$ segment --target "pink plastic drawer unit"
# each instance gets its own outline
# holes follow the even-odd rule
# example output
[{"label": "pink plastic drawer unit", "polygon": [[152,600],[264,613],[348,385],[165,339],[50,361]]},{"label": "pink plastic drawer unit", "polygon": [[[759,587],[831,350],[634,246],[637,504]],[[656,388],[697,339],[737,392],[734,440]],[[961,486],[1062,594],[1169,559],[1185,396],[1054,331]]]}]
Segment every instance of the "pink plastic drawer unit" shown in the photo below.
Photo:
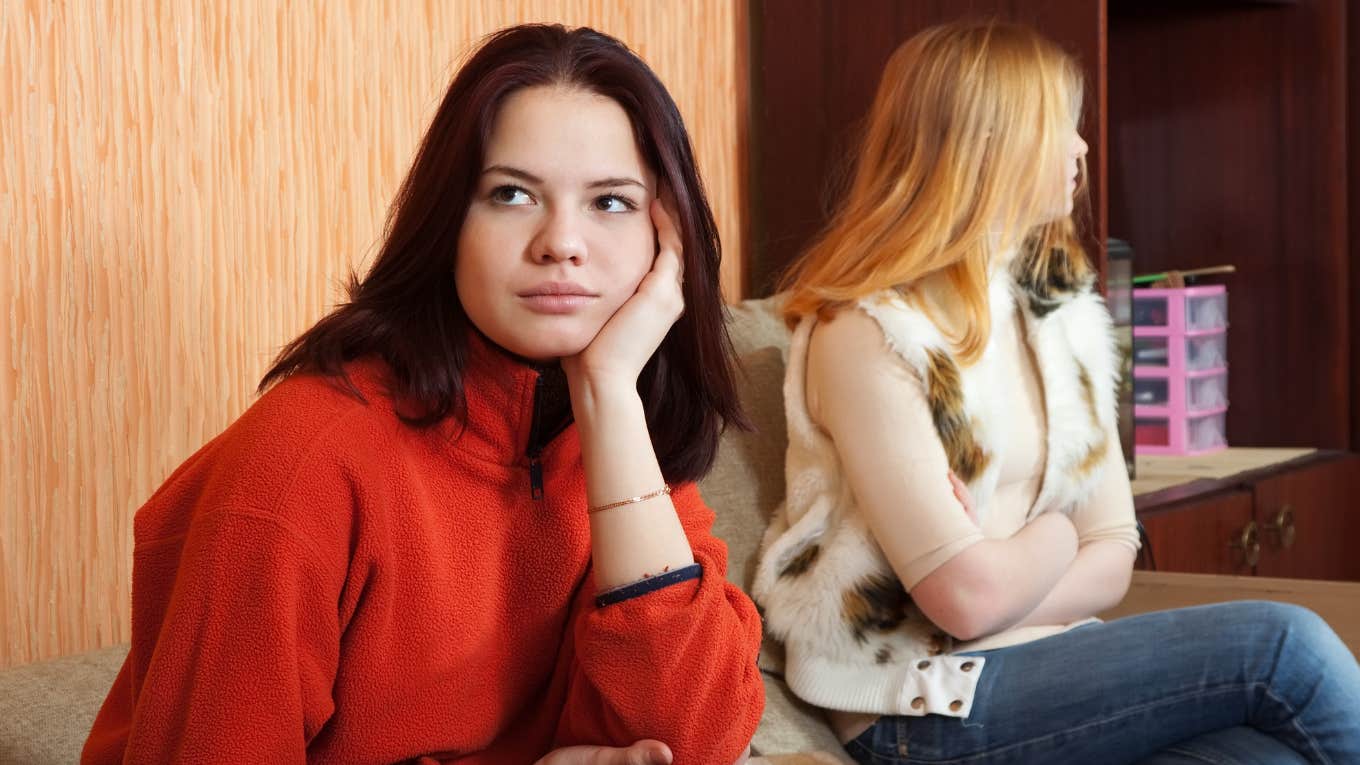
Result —
[{"label": "pink plastic drawer unit", "polygon": [[1138,289],[1133,293],[1133,334],[1132,347],[1135,451],[1140,454],[1188,455],[1201,454],[1226,448],[1226,411],[1228,406],[1227,315],[1227,293],[1223,285],[1174,289]]},{"label": "pink plastic drawer unit", "polygon": [[1132,305],[1133,322],[1136,334],[1163,335],[1182,335],[1226,330],[1228,313],[1226,287],[1219,285],[1170,289],[1137,289],[1133,291]]}]

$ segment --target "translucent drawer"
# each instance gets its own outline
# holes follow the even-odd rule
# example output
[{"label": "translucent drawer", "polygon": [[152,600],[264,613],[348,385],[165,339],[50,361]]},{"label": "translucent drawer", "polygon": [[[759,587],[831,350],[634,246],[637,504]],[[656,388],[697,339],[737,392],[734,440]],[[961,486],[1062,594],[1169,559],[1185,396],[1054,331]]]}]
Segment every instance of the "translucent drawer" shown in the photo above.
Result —
[{"label": "translucent drawer", "polygon": [[1225,368],[1227,364],[1226,331],[1198,336],[1187,336],[1135,335],[1133,342],[1133,360],[1135,367],[1163,368],[1174,371],[1199,371]]},{"label": "translucent drawer", "polygon": [[1198,376],[1135,376],[1133,395],[1135,405],[1168,407],[1186,413],[1194,413],[1225,408],[1228,404],[1227,373],[1222,371]]},{"label": "translucent drawer", "polygon": [[1170,333],[1199,332],[1227,329],[1228,323],[1228,309],[1226,289],[1221,286],[1174,289],[1134,289],[1132,310],[1134,326],[1160,330]]},{"label": "translucent drawer", "polygon": [[1227,447],[1226,430],[1226,411],[1220,411],[1211,414],[1185,417],[1173,415],[1159,416],[1140,413],[1135,415],[1134,434],[1136,451],[1140,454],[1196,454],[1216,451]]}]

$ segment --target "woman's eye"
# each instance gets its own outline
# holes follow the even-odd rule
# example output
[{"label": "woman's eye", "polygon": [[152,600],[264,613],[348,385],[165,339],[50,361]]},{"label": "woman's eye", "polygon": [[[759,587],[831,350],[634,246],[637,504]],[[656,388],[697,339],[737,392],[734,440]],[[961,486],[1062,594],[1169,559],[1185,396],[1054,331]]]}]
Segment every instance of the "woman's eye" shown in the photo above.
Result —
[{"label": "woman's eye", "polygon": [[595,200],[595,208],[600,211],[613,213],[626,212],[637,209],[637,206],[630,200],[624,197],[616,195],[604,195]]},{"label": "woman's eye", "polygon": [[513,186],[501,186],[496,188],[491,192],[490,196],[493,201],[499,204],[513,206],[527,205],[532,203],[532,199],[525,189]]}]

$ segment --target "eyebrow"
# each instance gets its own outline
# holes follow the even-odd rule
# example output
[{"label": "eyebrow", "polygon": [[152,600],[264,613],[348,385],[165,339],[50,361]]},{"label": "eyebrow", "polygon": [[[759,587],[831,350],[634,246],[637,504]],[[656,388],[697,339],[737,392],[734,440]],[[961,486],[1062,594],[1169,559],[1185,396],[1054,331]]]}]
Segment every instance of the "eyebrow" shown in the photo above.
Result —
[{"label": "eyebrow", "polygon": [[[482,174],[498,173],[522,180],[532,184],[543,184],[544,180],[526,171],[506,165],[493,165],[483,169]],[[619,176],[600,179],[588,183],[586,188],[597,188],[630,185],[636,186],[645,190],[647,186],[639,180],[625,176]]]}]

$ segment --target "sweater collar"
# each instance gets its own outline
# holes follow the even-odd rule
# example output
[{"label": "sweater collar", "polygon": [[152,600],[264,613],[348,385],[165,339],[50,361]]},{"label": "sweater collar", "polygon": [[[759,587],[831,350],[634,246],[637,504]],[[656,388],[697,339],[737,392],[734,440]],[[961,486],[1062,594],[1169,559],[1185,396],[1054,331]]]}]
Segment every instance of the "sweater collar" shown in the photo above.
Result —
[{"label": "sweater collar", "polygon": [[558,364],[538,365],[513,355],[493,343],[478,331],[469,332],[467,358],[463,373],[466,414],[462,419],[452,418],[447,426],[458,447],[480,458],[502,464],[522,465],[538,459],[549,459],[548,448],[572,423],[569,393],[565,376]]}]

